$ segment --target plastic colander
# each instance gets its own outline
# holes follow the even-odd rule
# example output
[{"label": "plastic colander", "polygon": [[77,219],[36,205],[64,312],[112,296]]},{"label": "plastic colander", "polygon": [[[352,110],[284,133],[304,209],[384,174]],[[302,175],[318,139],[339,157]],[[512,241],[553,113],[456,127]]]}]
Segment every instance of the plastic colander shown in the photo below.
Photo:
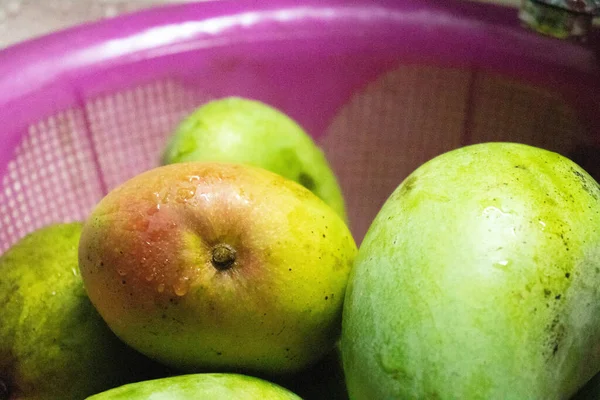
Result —
[{"label": "plastic colander", "polygon": [[324,150],[341,184],[347,203],[351,227],[358,243],[385,200],[410,172],[430,158],[463,145],[488,141],[513,141],[539,146],[566,155],[600,179],[600,37],[596,34],[585,45],[544,37],[520,27],[516,9],[456,0],[404,0],[302,1],[269,0],[261,1],[217,1],[164,7],[77,27],[0,51],[0,254],[26,234],[47,224],[85,219],[96,203],[112,188],[135,175],[159,164],[159,157],[169,135],[187,114],[208,100],[234,95],[257,99],[277,107],[298,121]]},{"label": "plastic colander", "polygon": [[598,178],[600,171],[600,75],[597,36],[584,45],[544,37],[520,27],[515,9],[463,1],[404,0],[302,1],[273,0],[260,2],[238,0],[167,6],[74,28],[0,51],[0,254],[26,234],[47,224],[85,219],[95,204],[112,188],[137,174],[159,164],[159,157],[168,137],[180,121],[196,107],[209,100],[234,95],[258,99],[281,109],[299,122],[323,148],[340,181],[346,199],[352,231],[359,242],[384,201],[409,173],[435,155],[467,144],[488,141],[514,141],[536,145],[569,156]]}]

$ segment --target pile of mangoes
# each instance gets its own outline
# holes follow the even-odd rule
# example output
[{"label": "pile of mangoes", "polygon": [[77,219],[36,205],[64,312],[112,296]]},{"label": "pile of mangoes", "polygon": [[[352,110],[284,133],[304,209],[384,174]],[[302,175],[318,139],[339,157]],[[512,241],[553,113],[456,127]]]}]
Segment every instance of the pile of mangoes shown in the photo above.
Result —
[{"label": "pile of mangoes", "polygon": [[582,168],[562,155],[520,143],[482,143],[455,149],[429,160],[403,179],[379,211],[358,250],[349,228],[342,190],[322,150],[298,124],[279,110],[257,101],[232,97],[208,102],[186,118],[171,135],[158,166],[129,179],[105,195],[83,221],[51,224],[28,234],[0,257],[0,399],[345,399],[568,399],[600,371],[600,185]]}]

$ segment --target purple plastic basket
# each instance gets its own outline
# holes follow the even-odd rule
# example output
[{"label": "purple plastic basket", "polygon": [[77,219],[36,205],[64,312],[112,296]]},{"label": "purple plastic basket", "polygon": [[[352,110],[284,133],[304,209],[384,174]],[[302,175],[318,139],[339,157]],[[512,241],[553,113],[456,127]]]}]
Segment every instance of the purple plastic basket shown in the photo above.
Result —
[{"label": "purple plastic basket", "polygon": [[[21,44],[0,52],[0,119],[2,123],[0,157],[0,254],[26,234],[49,223],[84,220],[94,205],[112,188],[142,171],[157,166],[166,139],[181,120],[197,106],[212,99],[235,95],[258,99],[283,110],[304,126],[323,148],[339,178],[347,203],[352,231],[359,242],[384,201],[409,173],[432,157],[462,145],[487,141],[513,141],[540,146],[570,157],[600,179],[600,39],[597,34],[585,45],[543,37],[521,27],[515,9],[457,0],[406,0],[302,1],[273,0],[260,2],[235,0],[164,7],[82,26]],[[591,396],[597,396],[592,382],[586,391]]]},{"label": "purple plastic basket", "polygon": [[494,140],[516,141],[537,145],[570,156],[598,177],[600,110],[600,76],[596,38],[586,46],[540,36],[521,27],[515,9],[451,0],[305,1],[273,0],[257,4],[251,1],[222,1],[164,7],[82,26],[18,45],[0,52],[0,118],[3,122],[0,164],[0,253],[27,233],[49,223],[84,219],[96,202],[111,188],[138,173],[157,165],[165,140],[182,118],[206,100],[232,95],[256,98],[284,110],[306,128],[324,149],[340,179],[348,205],[352,229],[359,242],[387,195],[418,165],[439,153],[470,143]]}]

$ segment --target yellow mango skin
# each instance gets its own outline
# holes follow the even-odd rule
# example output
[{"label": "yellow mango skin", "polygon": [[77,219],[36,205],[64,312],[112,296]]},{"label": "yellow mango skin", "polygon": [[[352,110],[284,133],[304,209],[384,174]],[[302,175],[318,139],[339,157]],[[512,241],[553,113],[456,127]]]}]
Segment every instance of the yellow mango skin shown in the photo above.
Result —
[{"label": "yellow mango skin", "polygon": [[[342,305],[348,277],[357,249],[345,222],[325,203],[301,185],[261,168],[235,164],[196,162],[162,166],[138,175],[109,193],[94,209],[83,230],[79,251],[80,268],[89,297],[113,331],[127,343],[144,354],[175,368],[187,371],[251,371],[278,373],[297,371],[314,362],[331,350],[340,333]],[[225,243],[237,251],[235,263],[230,269],[218,270],[212,263],[213,248]]]},{"label": "yellow mango skin", "polygon": [[399,399],[568,399],[600,369],[600,186],[583,169],[559,154],[516,143],[483,143],[454,150],[434,158],[413,172],[391,195],[373,222],[361,246],[348,286],[344,308],[341,347],[350,399],[394,398]]},{"label": "yellow mango skin", "polygon": [[297,395],[277,385],[259,378],[238,374],[216,373],[182,375],[125,385],[90,397],[86,400],[146,400],[151,399],[172,400],[207,399],[214,400],[253,400],[257,399],[272,400],[302,400]]},{"label": "yellow mango skin", "polygon": [[6,387],[9,400],[78,400],[95,393],[128,383],[161,376],[167,371],[126,346],[108,328],[87,297],[78,268],[78,245],[83,224],[79,222],[47,225],[25,236],[0,257],[0,382],[0,398],[4,399],[2,391]]}]

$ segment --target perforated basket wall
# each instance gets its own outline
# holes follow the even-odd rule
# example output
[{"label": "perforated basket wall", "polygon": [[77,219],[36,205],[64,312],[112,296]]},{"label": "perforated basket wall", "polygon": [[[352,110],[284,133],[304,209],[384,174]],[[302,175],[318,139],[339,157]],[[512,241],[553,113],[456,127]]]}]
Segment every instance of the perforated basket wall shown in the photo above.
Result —
[{"label": "perforated basket wall", "polygon": [[599,111],[598,65],[593,48],[538,36],[517,26],[516,11],[487,5],[467,6],[462,2],[353,2],[309,2],[300,7],[292,2],[274,1],[255,9],[250,2],[222,3],[168,7],[79,28],[6,50],[0,56],[0,116],[5,125],[0,164],[0,253],[30,231],[50,223],[85,219],[92,207],[112,188],[138,173],[157,165],[167,138],[181,120],[196,107],[212,99],[232,95],[256,98],[284,110],[303,125],[323,148],[339,178],[348,204],[351,227],[359,243],[382,203],[410,172],[435,155],[466,144],[487,141],[515,141],[537,145],[570,156],[598,177]]}]

